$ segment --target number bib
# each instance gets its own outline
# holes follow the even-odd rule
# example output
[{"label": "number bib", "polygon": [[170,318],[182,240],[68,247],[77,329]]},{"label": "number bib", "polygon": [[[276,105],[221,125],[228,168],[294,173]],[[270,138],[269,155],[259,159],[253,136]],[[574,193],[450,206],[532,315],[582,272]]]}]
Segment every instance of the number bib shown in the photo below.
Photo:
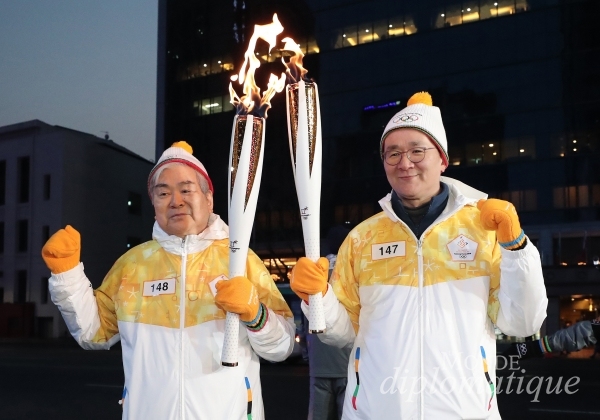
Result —
[{"label": "number bib", "polygon": [[402,257],[406,256],[406,241],[399,241],[397,242],[392,242],[376,244],[372,245],[371,260],[378,260],[396,257]]},{"label": "number bib", "polygon": [[175,293],[175,279],[163,279],[165,280],[145,281],[144,283],[143,292],[143,296],[155,296]]}]

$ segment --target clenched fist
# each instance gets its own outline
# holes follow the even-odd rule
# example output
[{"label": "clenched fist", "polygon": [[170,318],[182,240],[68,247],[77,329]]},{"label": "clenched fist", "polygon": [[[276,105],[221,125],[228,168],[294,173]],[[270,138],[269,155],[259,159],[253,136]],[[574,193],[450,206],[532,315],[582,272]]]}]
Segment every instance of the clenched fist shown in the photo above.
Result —
[{"label": "clenched fist", "polygon": [[79,265],[81,244],[80,233],[68,224],[65,228],[58,231],[46,242],[42,249],[42,257],[52,273],[57,274],[67,271]]},{"label": "clenched fist", "polygon": [[513,250],[521,247],[526,239],[520,224],[516,210],[512,203],[503,200],[495,199],[488,199],[478,201],[477,207],[480,211],[480,221],[486,230],[492,230],[496,231],[499,244],[506,249]]},{"label": "clenched fist", "polygon": [[245,322],[250,322],[258,315],[260,304],[257,290],[250,280],[242,276],[238,276],[227,280],[222,280],[216,283],[217,292],[215,296],[215,303],[222,309],[228,312],[239,314],[241,320]]},{"label": "clenched fist", "polygon": [[313,295],[319,293],[326,294],[328,286],[328,276],[329,262],[327,258],[321,257],[316,263],[305,257],[301,257],[296,264],[292,272],[290,284],[291,289],[304,301],[308,301],[308,295]]}]

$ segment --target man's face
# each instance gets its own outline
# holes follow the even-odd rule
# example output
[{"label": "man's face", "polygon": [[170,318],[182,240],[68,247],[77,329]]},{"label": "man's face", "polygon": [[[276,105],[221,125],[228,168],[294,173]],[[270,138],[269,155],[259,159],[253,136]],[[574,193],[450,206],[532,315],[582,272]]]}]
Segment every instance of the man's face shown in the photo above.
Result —
[{"label": "man's face", "polygon": [[185,165],[168,165],[161,173],[152,192],[153,196],[152,200],[158,225],[168,234],[180,237],[201,233],[207,226],[210,215],[213,209],[213,197],[211,192],[203,193],[199,184],[196,171]]},{"label": "man's face", "polygon": [[405,153],[396,165],[390,165],[384,160],[383,164],[388,181],[406,207],[417,207],[426,203],[439,192],[441,174],[446,168],[436,146],[428,136],[420,131],[413,129],[397,129],[389,134],[385,139],[383,147],[384,156],[392,151],[405,152],[415,148],[426,148],[423,160],[417,163],[410,162]]}]

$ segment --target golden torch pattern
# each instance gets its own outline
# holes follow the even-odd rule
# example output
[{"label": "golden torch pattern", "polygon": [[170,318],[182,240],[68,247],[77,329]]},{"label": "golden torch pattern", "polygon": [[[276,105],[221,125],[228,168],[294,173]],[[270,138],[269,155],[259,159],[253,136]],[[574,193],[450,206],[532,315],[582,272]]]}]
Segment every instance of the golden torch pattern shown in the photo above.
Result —
[{"label": "golden torch pattern", "polygon": [[[250,195],[259,166],[259,152],[262,148],[264,123],[264,119],[260,118],[254,118],[252,128],[251,144],[248,179],[244,204],[244,209],[246,209]],[[232,196],[242,148],[247,120],[247,116],[236,116],[234,124],[234,132],[232,136],[232,149],[231,164],[230,197]]]},{"label": "golden torch pattern", "polygon": [[[306,104],[306,110],[308,137],[309,172],[312,174],[317,138],[318,108],[317,103],[316,84],[311,82],[304,82]],[[299,96],[298,92],[299,86],[297,82],[287,87],[288,113],[292,159],[294,166],[296,162],[296,154],[298,130],[298,106]]]}]

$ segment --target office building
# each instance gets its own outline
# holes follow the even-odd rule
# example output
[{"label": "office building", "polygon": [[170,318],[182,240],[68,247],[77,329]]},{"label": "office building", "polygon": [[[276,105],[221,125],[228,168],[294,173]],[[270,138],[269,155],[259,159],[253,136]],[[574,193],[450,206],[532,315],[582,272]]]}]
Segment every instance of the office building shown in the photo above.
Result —
[{"label": "office building", "polygon": [[53,233],[69,224],[80,232],[82,241],[81,260],[85,265],[85,271],[94,288],[99,286],[111,266],[127,249],[151,238],[154,213],[146,192],[147,177],[152,167],[152,163],[110,140],[58,126],[53,126],[37,120],[0,127],[0,336],[17,337],[58,337],[67,334],[66,327],[57,308],[50,300],[48,289],[49,271],[41,257],[41,248]]},{"label": "office building", "polygon": [[[463,181],[493,196],[514,202],[525,230],[541,252],[549,299],[547,330],[552,332],[562,326],[597,315],[600,302],[600,272],[594,268],[600,254],[600,170],[598,166],[600,131],[600,84],[596,75],[600,73],[600,38],[595,35],[596,16],[600,15],[600,3],[592,0],[433,0],[421,2],[402,0],[238,1],[219,3],[186,0],[175,2],[159,1],[159,22],[157,154],[174,141],[184,137],[192,144],[215,181],[216,210],[226,218],[226,187],[230,133],[234,112],[228,101],[229,78],[239,70],[253,25],[269,23],[275,11],[285,29],[282,35],[294,37],[306,54],[304,65],[319,86],[323,134],[323,181],[321,207],[322,237],[332,225],[353,225],[380,210],[377,201],[389,191],[377,146],[384,126],[415,91],[427,90],[441,110],[449,141],[450,166],[444,174]],[[276,94],[268,117],[262,187],[251,245],[271,268],[274,278],[284,281],[295,259],[303,254],[301,229],[288,148],[284,95]],[[259,86],[267,74],[282,72],[281,52],[259,44],[256,52],[261,61]]]}]

